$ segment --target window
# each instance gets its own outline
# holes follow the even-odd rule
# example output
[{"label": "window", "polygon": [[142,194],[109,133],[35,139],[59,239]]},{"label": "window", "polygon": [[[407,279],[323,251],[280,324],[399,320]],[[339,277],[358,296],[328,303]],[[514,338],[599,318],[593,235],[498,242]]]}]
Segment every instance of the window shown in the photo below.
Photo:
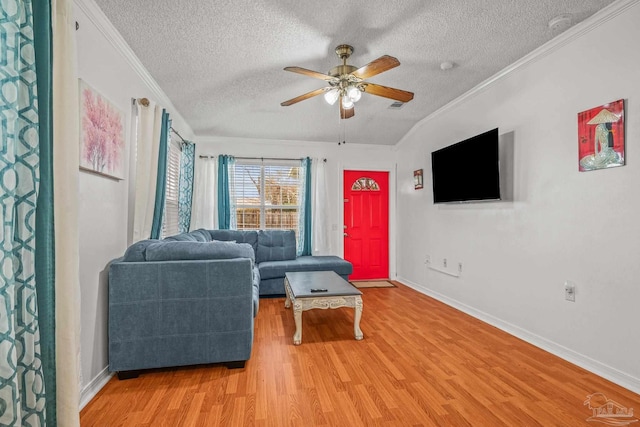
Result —
[{"label": "window", "polygon": [[169,140],[169,151],[167,161],[167,170],[166,191],[165,206],[163,220],[162,235],[164,237],[173,235],[179,233],[179,206],[178,208],[181,155],[182,151],[181,146],[177,141]]},{"label": "window", "polygon": [[361,177],[352,184],[351,191],[380,191],[379,185],[374,179],[366,177]]},{"label": "window", "polygon": [[299,215],[301,211],[301,188],[304,178],[300,162],[292,161],[273,161],[267,162],[244,160],[238,160],[235,165],[234,174],[232,180],[232,193],[235,194],[237,229],[294,229],[299,239]]}]

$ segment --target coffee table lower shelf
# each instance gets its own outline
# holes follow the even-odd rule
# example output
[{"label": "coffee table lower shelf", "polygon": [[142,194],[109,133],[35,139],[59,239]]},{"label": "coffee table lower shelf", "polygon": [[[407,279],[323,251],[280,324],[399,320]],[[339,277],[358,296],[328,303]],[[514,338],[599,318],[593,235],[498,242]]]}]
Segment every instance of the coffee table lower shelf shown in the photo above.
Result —
[{"label": "coffee table lower shelf", "polygon": [[295,297],[287,278],[285,277],[284,283],[286,295],[285,308],[290,308],[292,304],[295,324],[296,328],[293,339],[294,345],[300,345],[302,341],[302,312],[313,309],[334,309],[344,307],[350,307],[354,308],[354,334],[356,340],[363,340],[363,333],[360,327],[360,323],[363,307],[362,297],[360,295],[346,296],[323,296],[319,292],[318,296],[299,298]]}]

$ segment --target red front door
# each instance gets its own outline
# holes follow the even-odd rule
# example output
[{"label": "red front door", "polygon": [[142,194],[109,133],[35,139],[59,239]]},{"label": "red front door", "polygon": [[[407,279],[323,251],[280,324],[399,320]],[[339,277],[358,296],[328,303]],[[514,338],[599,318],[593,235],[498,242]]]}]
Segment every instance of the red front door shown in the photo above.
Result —
[{"label": "red front door", "polygon": [[389,260],[388,247],[388,207],[389,201],[388,172],[358,171],[344,171],[344,258],[353,264],[353,273],[349,278],[353,280],[374,279],[385,279],[389,278],[388,265]]}]

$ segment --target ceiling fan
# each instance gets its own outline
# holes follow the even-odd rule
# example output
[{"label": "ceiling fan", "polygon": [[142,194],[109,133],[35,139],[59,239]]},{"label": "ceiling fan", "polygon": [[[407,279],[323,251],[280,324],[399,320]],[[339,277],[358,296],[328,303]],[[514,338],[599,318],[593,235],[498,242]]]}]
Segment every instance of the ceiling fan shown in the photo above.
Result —
[{"label": "ceiling fan", "polygon": [[360,68],[347,64],[347,60],[353,52],[353,47],[343,43],[335,48],[335,53],[344,63],[333,68],[326,74],[299,67],[286,67],[284,70],[323,80],[330,85],[304,94],[281,103],[281,106],[288,106],[324,93],[325,101],[332,105],[340,99],[340,117],[345,120],[354,116],[354,105],[361,97],[362,92],[387,98],[406,103],[413,99],[414,93],[367,82],[366,79],[399,66],[400,62],[396,58],[385,55]]}]

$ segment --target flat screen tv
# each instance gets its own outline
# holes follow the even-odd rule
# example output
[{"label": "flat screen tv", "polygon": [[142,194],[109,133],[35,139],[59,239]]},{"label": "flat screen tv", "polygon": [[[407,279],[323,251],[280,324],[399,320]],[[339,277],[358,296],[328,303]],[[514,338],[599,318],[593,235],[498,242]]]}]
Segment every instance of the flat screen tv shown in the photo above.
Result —
[{"label": "flat screen tv", "polygon": [[499,152],[498,145],[499,134],[497,128],[438,150],[431,153],[432,161],[432,176],[434,203],[446,203],[500,200]]}]

